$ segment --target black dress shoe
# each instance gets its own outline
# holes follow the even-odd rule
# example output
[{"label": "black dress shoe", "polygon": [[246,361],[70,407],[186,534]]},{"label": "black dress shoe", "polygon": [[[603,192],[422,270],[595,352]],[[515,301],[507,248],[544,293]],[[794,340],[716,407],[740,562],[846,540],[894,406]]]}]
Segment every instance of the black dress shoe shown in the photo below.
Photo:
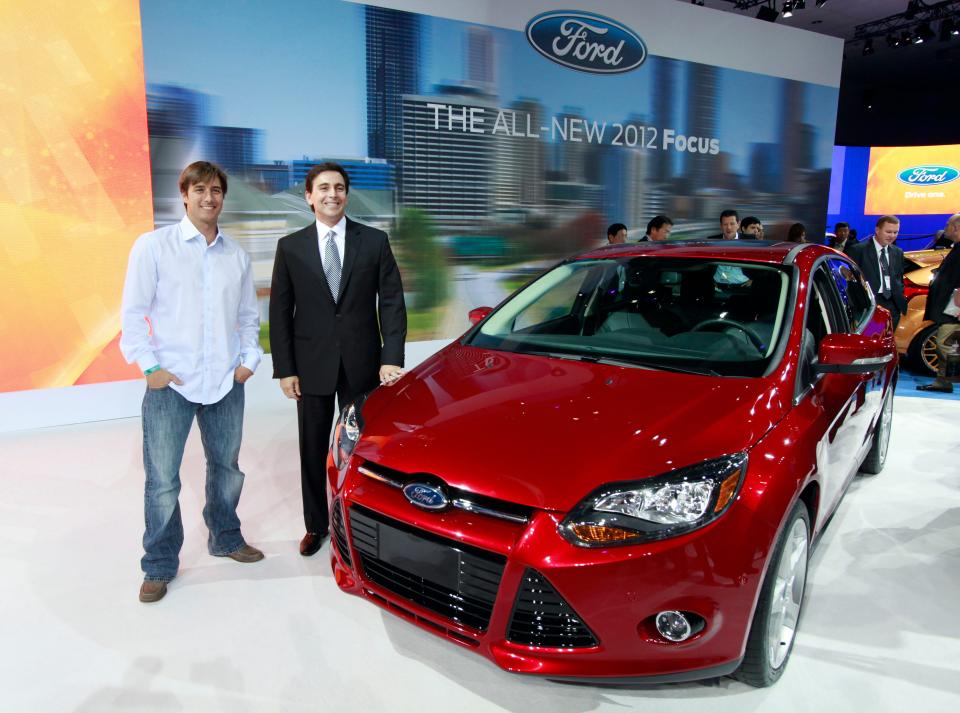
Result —
[{"label": "black dress shoe", "polygon": [[922,391],[946,393],[952,393],[953,389],[952,385],[941,385],[934,382],[929,384],[917,385],[915,389]]},{"label": "black dress shoe", "polygon": [[322,533],[307,532],[300,542],[300,554],[306,557],[314,555],[321,547],[324,539],[327,535],[326,531]]}]

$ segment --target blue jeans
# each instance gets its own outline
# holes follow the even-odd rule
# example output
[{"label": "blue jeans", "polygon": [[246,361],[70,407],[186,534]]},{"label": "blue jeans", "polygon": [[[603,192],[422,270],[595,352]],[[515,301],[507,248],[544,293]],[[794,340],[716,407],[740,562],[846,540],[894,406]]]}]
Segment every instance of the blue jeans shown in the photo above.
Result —
[{"label": "blue jeans", "polygon": [[147,580],[171,581],[177,573],[184,534],[178,498],[181,486],[179,473],[185,444],[193,421],[196,416],[206,459],[206,500],[203,515],[208,531],[208,551],[214,555],[225,555],[236,551],[245,545],[236,511],[245,475],[238,469],[238,458],[241,441],[244,404],[244,385],[235,382],[230,392],[216,404],[206,405],[190,402],[170,387],[156,390],[147,388],[142,405],[143,453],[145,472],[145,531],[143,539],[144,555],[140,564]]}]

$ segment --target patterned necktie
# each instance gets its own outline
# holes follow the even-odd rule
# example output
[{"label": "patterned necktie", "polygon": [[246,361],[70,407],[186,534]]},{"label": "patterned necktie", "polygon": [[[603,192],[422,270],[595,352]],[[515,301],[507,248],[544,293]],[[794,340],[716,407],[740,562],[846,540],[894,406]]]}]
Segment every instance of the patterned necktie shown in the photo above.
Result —
[{"label": "patterned necktie", "polygon": [[330,230],[325,238],[324,253],[324,272],[332,297],[336,303],[338,297],[342,266],[338,249],[334,237],[336,231]]},{"label": "patterned necktie", "polygon": [[880,263],[881,265],[881,277],[882,281],[881,288],[881,295],[887,300],[890,296],[890,290],[889,286],[890,282],[890,268],[887,251],[887,247],[883,247],[881,251]]}]

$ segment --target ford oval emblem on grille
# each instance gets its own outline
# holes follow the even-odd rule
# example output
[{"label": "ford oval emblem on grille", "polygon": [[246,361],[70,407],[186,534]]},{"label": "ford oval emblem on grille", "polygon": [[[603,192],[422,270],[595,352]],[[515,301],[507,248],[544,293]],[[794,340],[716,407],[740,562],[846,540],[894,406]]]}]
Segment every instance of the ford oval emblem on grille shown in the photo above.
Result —
[{"label": "ford oval emblem on grille", "polygon": [[440,488],[422,483],[409,483],[403,488],[403,492],[407,499],[414,505],[421,508],[429,510],[438,510],[446,508],[448,504],[447,497]]},{"label": "ford oval emblem on grille", "polygon": [[635,69],[645,60],[647,52],[644,42],[634,31],[617,21],[592,13],[577,11],[547,11],[531,19],[526,28],[527,39],[538,52],[552,61],[575,70],[593,73],[607,74],[622,73]]},{"label": "ford oval emblem on grille", "polygon": [[924,165],[905,169],[898,174],[898,179],[902,182],[911,185],[940,185],[954,181],[960,176],[960,171],[953,167],[933,165]]}]

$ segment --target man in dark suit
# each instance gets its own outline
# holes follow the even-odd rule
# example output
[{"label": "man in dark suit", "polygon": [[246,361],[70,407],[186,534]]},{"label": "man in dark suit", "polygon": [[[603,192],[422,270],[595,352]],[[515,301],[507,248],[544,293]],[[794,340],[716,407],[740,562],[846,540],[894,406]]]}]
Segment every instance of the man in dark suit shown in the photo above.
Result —
[{"label": "man in dark suit", "polygon": [[741,236],[739,232],[740,224],[737,212],[731,209],[728,209],[721,212],[720,218],[721,230],[721,234],[711,235],[707,239],[713,240],[721,240],[719,239],[730,240],[739,239]]},{"label": "man in dark suit", "polygon": [[329,529],[325,466],[336,396],[341,407],[380,384],[390,384],[402,374],[407,324],[401,277],[385,233],[344,217],[349,193],[349,176],[340,165],[330,162],[313,167],[305,179],[305,197],[317,220],[279,241],[274,265],[269,312],[274,374],[286,396],[297,401],[303,506],[306,534],[300,544],[301,555],[310,556],[318,550]]},{"label": "man in dark suit", "polygon": [[954,214],[948,221],[942,235],[953,247],[944,259],[931,282],[925,310],[924,319],[932,321],[937,325],[936,340],[939,359],[936,379],[931,384],[917,385],[917,390],[950,393],[954,390],[952,383],[946,380],[947,348],[960,342],[960,320],[943,312],[952,300],[960,307],[956,290],[960,289],[960,246],[960,214]]},{"label": "man in dark suit", "polygon": [[646,233],[638,242],[651,241],[657,242],[669,239],[674,223],[670,217],[663,215],[657,215],[648,222]]},{"label": "man in dark suit", "polygon": [[904,258],[902,249],[893,244],[899,232],[900,222],[896,216],[886,215],[878,219],[873,237],[856,244],[849,248],[848,255],[857,262],[874,293],[876,302],[890,311],[893,319],[893,328],[896,328],[901,316],[907,309],[903,283],[904,269]]}]

